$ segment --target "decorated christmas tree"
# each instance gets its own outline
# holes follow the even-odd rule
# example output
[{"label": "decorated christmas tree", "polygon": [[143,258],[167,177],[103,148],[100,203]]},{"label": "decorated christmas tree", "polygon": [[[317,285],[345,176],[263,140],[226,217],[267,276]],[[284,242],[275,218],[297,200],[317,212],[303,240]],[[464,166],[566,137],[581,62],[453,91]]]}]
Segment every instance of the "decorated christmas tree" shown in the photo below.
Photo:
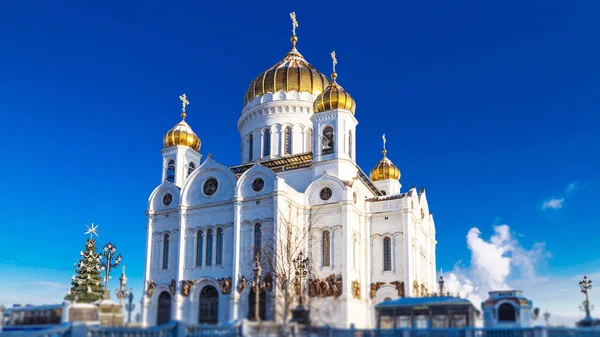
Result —
[{"label": "decorated christmas tree", "polygon": [[72,278],[71,287],[65,299],[75,302],[90,303],[98,300],[102,298],[103,290],[102,277],[100,276],[102,272],[102,268],[100,263],[101,259],[101,255],[96,252],[96,242],[91,235],[97,235],[96,231],[97,227],[92,224],[92,228],[88,227],[86,234],[90,234],[90,237],[86,241],[85,251],[80,252],[80,261],[74,265],[76,274]]}]

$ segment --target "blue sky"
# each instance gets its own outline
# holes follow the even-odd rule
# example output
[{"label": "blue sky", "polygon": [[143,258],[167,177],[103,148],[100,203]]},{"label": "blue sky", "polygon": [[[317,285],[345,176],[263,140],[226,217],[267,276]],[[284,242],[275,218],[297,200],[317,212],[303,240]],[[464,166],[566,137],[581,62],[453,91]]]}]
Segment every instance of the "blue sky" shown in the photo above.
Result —
[{"label": "blue sky", "polygon": [[[2,227],[0,254],[31,264],[62,270],[37,269],[0,258],[0,284],[8,293],[0,294],[0,302],[40,300],[32,292],[59,294],[70,279],[72,266],[84,244],[85,224],[100,224],[100,244],[110,240],[118,246],[139,300],[145,253],[145,210],[150,192],[160,181],[162,135],[179,121],[179,94],[186,93],[190,101],[187,120],[202,140],[202,153],[230,166],[239,163],[239,135],[236,128],[247,86],[255,76],[278,61],[289,50],[291,27],[288,13],[295,10],[299,19],[298,48],[308,61],[325,74],[331,73],[329,53],[334,49],[338,57],[338,81],[356,100],[358,164],[367,172],[380,160],[381,134],[386,132],[389,158],[401,169],[404,190],[413,185],[426,188],[437,228],[437,266],[451,271],[459,260],[467,270],[472,257],[465,238],[470,227],[478,227],[486,238],[493,234],[494,225],[508,224],[524,250],[543,242],[548,253],[536,264],[536,275],[566,278],[600,271],[595,239],[600,233],[597,209],[600,167],[597,126],[600,121],[600,76],[597,13],[600,9],[598,2],[506,1],[493,4],[474,1],[433,2],[300,2],[295,3],[114,1],[85,3],[68,1],[59,3],[3,3],[0,7],[0,128],[3,138],[0,149],[4,165],[0,165]],[[561,200],[551,204],[560,208],[544,208],[543,203],[552,199]],[[577,284],[573,285],[572,297],[577,295]]]}]

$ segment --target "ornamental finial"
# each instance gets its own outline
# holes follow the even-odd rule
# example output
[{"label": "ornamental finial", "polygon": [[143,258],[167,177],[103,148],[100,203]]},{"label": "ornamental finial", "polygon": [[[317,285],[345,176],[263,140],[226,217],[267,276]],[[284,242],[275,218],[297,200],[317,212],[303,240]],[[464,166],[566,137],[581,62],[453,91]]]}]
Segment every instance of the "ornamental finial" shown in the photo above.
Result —
[{"label": "ornamental finial", "polygon": [[187,99],[187,97],[185,93],[184,94],[179,96],[179,98],[182,103],[182,112],[181,116],[183,121],[186,117],[186,110],[187,104],[188,106],[190,102]]},{"label": "ornamental finial", "polygon": [[385,134],[382,135],[383,145],[383,151],[382,151],[384,155],[385,156],[387,152],[386,148],[386,144],[387,140],[386,139]]},{"label": "ornamental finial", "polygon": [[296,35],[296,29],[298,26],[298,21],[297,21],[295,12],[290,13],[290,15],[292,22],[292,30],[293,34],[291,39],[293,47],[294,50],[296,47],[297,38]]},{"label": "ornamental finial", "polygon": [[331,55],[333,66],[332,78],[335,83],[337,77],[336,68],[337,60],[336,56],[335,51],[332,51]]}]

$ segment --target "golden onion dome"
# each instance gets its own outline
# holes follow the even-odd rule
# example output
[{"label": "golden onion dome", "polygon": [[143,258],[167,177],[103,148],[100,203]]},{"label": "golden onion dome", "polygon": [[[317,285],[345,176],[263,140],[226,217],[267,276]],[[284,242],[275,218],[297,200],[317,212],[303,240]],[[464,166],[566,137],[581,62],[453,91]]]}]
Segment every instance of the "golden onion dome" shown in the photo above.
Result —
[{"label": "golden onion dome", "polygon": [[338,109],[350,110],[353,115],[355,112],[356,104],[353,98],[336,82],[337,74],[335,70],[335,66],[337,63],[335,52],[334,50],[331,54],[333,62],[333,70],[332,77],[333,81],[316,99],[313,104],[313,109],[314,113],[317,113],[329,110]]},{"label": "golden onion dome", "polygon": [[378,181],[382,180],[391,179],[399,180],[400,176],[400,171],[386,156],[387,151],[385,149],[381,152],[383,153],[383,157],[373,169],[370,173],[370,179],[373,181]]},{"label": "golden onion dome", "polygon": [[291,39],[293,47],[291,51],[279,62],[256,77],[250,84],[244,98],[244,106],[256,97],[261,96],[267,93],[274,93],[282,90],[287,92],[292,91],[303,92],[307,92],[315,96],[320,94],[330,83],[328,78],[309,64],[297,50],[296,47],[297,38],[294,34]]},{"label": "golden onion dome", "polygon": [[182,116],[182,120],[165,134],[163,142],[165,147],[176,146],[186,146],[191,148],[195,150],[195,151],[199,151],[200,147],[200,141],[199,137],[195,134],[190,126],[185,122],[186,114],[186,107],[189,103],[185,94],[179,97],[182,102],[183,108],[181,115]]}]

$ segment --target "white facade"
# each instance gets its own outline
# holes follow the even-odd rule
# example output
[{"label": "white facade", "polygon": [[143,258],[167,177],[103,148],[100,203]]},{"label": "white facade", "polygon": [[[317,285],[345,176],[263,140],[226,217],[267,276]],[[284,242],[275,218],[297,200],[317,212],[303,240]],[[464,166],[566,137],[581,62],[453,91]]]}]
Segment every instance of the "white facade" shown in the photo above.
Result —
[{"label": "white facade", "polygon": [[[424,189],[412,188],[402,193],[399,180],[389,179],[372,182],[356,164],[356,129],[358,121],[350,111],[340,108],[313,114],[314,94],[279,91],[258,96],[246,104],[238,123],[241,140],[241,165],[230,168],[219,163],[210,155],[202,162],[200,153],[186,146],[175,145],[163,149],[162,182],[151,194],[147,213],[147,250],[143,320],[145,325],[156,325],[158,319],[175,319],[191,323],[228,323],[247,318],[254,308],[250,295],[255,252],[261,253],[262,281],[267,283],[264,289],[264,319],[282,321],[285,309],[296,307],[298,299],[296,288],[291,284],[287,304],[282,274],[292,280],[295,271],[272,262],[295,258],[301,250],[309,259],[309,272],[301,286],[311,312],[311,321],[318,325],[366,328],[375,326],[374,306],[381,301],[406,296],[423,296],[435,291],[435,228]],[[333,130],[333,144],[324,144],[324,129]],[[169,160],[174,160],[174,178],[169,181]]]}]

